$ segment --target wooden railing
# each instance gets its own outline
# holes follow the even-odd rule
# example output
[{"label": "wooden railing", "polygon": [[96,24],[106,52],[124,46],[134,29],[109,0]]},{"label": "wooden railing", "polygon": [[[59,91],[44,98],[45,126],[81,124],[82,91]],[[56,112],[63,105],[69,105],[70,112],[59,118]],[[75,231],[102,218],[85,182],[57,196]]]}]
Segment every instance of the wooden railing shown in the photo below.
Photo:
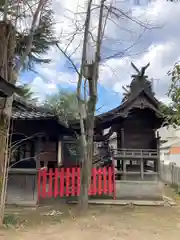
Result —
[{"label": "wooden railing", "polygon": [[157,150],[149,149],[113,149],[112,153],[114,158],[149,158],[153,159],[151,158],[156,158],[158,157],[158,153]]}]

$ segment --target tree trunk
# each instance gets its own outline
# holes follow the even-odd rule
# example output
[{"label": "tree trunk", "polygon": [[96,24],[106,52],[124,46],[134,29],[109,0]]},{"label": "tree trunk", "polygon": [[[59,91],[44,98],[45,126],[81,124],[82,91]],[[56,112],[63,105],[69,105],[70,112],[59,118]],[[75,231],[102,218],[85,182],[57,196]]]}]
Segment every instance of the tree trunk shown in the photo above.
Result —
[{"label": "tree trunk", "polygon": [[[96,45],[96,50],[94,63],[93,61],[91,65],[92,67],[92,79],[91,76],[88,80],[89,86],[89,97],[87,106],[86,123],[86,127],[85,129],[83,124],[83,136],[85,136],[85,142],[86,144],[81,148],[84,148],[83,152],[84,156],[82,168],[81,181],[81,190],[80,201],[81,207],[85,210],[87,209],[88,205],[88,193],[89,187],[91,180],[92,160],[93,156],[93,144],[94,128],[95,114],[97,98],[97,87],[98,75],[100,56],[100,51],[102,32],[102,23],[103,15],[104,1],[106,0],[101,0],[99,19],[98,27],[98,31]],[[86,28],[85,29],[84,40],[86,45],[88,40],[89,26],[88,24],[85,24]],[[81,81],[79,77],[77,95],[80,96],[80,91]],[[90,20],[90,8],[87,10],[87,14],[86,19]],[[82,60],[83,65],[81,69],[81,71],[86,69],[84,69],[85,66],[83,61]],[[89,7],[92,7],[91,6],[91,1],[89,1]],[[85,61],[86,63],[86,55],[84,55]],[[86,47],[82,49],[86,51]],[[81,129],[82,131],[82,127],[81,125]],[[81,131],[81,135],[82,137],[82,133]],[[80,123],[82,122],[81,120]]]},{"label": "tree trunk", "polygon": [[83,47],[81,65],[78,81],[77,88],[77,97],[79,106],[79,110],[81,134],[82,154],[81,158],[82,162],[81,171],[81,186],[79,199],[79,203],[80,209],[84,211],[88,208],[88,195],[89,183],[91,175],[90,174],[88,154],[88,149],[86,136],[86,132],[84,122],[84,116],[86,116],[86,114],[84,114],[85,108],[84,109],[84,104],[81,97],[81,88],[82,84],[83,74],[85,67],[86,61],[87,47],[89,31],[91,12],[91,10],[92,0],[89,0],[88,3],[86,18],[85,23],[85,29],[84,34]]},{"label": "tree trunk", "polygon": [[[6,196],[6,187],[8,160],[8,147],[9,133],[11,114],[13,97],[8,97],[10,98],[0,98],[0,154],[0,191],[1,195],[0,212],[0,224],[2,224],[4,215],[4,211]],[[15,33],[14,29],[11,24],[2,21],[1,23],[0,21],[0,33],[1,31],[0,38],[0,75],[7,81],[14,84],[16,80],[17,79],[12,76],[14,76],[13,71],[13,62],[15,47]]]},{"label": "tree trunk", "polygon": [[88,177],[89,175],[88,163],[87,154],[87,144],[85,131],[84,124],[84,118],[83,120],[84,113],[83,111],[85,110],[81,101],[82,100],[78,100],[79,105],[80,117],[81,136],[81,150],[82,148],[81,155],[81,160],[82,164],[81,169],[80,193],[79,200],[79,206],[81,211],[84,211],[88,206],[88,193],[89,183],[87,175]]}]

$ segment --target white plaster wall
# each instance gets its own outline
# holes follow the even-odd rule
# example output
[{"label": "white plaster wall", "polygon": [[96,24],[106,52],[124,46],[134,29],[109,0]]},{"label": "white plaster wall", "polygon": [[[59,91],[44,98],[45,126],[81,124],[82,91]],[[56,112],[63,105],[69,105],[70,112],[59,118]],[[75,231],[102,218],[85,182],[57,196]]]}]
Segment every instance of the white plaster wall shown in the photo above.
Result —
[{"label": "white plaster wall", "polygon": [[172,126],[166,126],[164,127],[163,127],[159,129],[158,128],[159,135],[161,138],[161,140],[166,140],[176,138],[176,129]]},{"label": "white plaster wall", "polygon": [[170,154],[169,157],[169,162],[171,163],[175,163],[176,165],[176,166],[180,167],[180,154]]},{"label": "white plaster wall", "polygon": [[169,156],[169,148],[165,148],[167,149],[160,149],[160,161],[165,164],[169,164],[170,163]]}]

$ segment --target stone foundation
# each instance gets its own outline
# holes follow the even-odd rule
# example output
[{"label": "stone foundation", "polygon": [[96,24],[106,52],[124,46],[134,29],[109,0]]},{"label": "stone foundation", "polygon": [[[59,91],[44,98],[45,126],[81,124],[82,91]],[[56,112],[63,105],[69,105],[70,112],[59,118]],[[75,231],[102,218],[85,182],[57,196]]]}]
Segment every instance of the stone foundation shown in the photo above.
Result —
[{"label": "stone foundation", "polygon": [[118,181],[117,179],[116,184],[116,195],[117,199],[134,200],[157,200],[161,201],[163,198],[163,185],[161,182],[157,181]]}]

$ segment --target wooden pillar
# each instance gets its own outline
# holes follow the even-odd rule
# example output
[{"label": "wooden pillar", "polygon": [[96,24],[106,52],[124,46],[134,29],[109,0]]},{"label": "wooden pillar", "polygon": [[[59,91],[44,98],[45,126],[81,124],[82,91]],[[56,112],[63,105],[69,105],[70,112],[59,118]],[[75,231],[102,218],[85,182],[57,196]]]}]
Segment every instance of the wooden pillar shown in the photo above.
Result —
[{"label": "wooden pillar", "polygon": [[34,177],[32,178],[34,178],[33,183],[34,181],[34,188],[33,186],[34,192],[34,198],[36,199],[36,203],[37,207],[39,205],[38,192],[38,169],[40,169],[40,156],[42,149],[42,137],[40,134],[38,137],[34,139],[34,153],[35,157],[34,155],[35,160],[34,158],[36,165],[36,173]]},{"label": "wooden pillar", "polygon": [[37,137],[35,141],[36,141],[35,146],[35,157],[36,165],[36,169],[39,169],[40,167],[40,156],[42,148],[42,136],[41,135]]},{"label": "wooden pillar", "polygon": [[[121,147],[121,134],[119,131],[117,134],[117,149],[118,151]],[[121,170],[121,166],[120,161],[122,160],[118,159],[117,160],[117,170],[121,171],[119,170]]]},{"label": "wooden pillar", "polygon": [[[122,164],[123,178],[125,181],[126,175],[125,177],[126,173],[126,160],[124,159],[122,159]],[[121,149],[124,148],[124,130],[125,129],[121,128]]]},{"label": "wooden pillar", "polygon": [[62,165],[63,164],[62,153],[62,143],[60,139],[58,139],[58,144],[57,142],[58,146],[57,149],[58,147],[57,152],[57,158],[58,166]]},{"label": "wooden pillar", "polygon": [[140,163],[140,168],[141,176],[141,180],[145,179],[144,178],[144,162],[143,158],[141,158]]},{"label": "wooden pillar", "polygon": [[158,177],[160,177],[160,139],[159,132],[157,132],[157,158],[156,169]]},{"label": "wooden pillar", "polygon": [[124,130],[125,129],[121,128],[121,148],[124,148]]}]

